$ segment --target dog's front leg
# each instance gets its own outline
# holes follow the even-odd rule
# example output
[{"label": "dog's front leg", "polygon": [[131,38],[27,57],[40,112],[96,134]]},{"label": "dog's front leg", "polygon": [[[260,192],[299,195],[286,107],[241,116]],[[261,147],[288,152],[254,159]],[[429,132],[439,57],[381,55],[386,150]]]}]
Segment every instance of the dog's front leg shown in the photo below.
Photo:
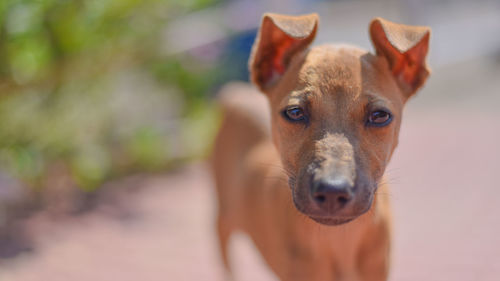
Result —
[{"label": "dog's front leg", "polygon": [[336,281],[335,273],[329,261],[325,260],[316,259],[312,257],[298,256],[291,256],[290,261],[287,267],[286,273],[279,278],[283,281],[322,281],[329,280]]},{"label": "dog's front leg", "polygon": [[359,274],[361,276],[361,280],[366,281],[385,281],[388,277],[390,261],[390,234],[388,222],[382,219],[369,234],[362,245],[358,254]]}]

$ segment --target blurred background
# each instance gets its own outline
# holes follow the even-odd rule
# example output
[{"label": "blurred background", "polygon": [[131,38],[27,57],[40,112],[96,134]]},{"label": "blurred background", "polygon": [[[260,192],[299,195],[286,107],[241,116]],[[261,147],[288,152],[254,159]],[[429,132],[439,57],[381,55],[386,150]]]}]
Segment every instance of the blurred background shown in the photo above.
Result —
[{"label": "blurred background", "polygon": [[[395,218],[392,280],[498,280],[500,273],[500,187],[496,176],[500,173],[500,30],[500,1],[430,0],[309,0],[1,0],[0,5],[0,280],[222,280],[223,272],[219,259],[213,225],[215,211],[212,179],[204,162],[209,153],[220,117],[213,99],[219,88],[229,81],[248,80],[247,61],[262,13],[271,12],[294,14],[317,12],[321,18],[316,44],[330,42],[347,42],[372,50],[367,31],[369,20],[378,16],[401,23],[432,26],[429,62],[433,72],[424,89],[407,106],[398,149],[388,170]],[[275,280],[245,236],[235,236],[231,251],[238,280]]]}]

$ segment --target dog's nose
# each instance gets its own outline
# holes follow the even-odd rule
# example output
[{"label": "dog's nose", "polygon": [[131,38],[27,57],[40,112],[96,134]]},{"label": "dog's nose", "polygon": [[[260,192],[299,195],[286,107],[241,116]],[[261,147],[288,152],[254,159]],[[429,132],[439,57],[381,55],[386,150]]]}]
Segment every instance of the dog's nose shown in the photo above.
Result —
[{"label": "dog's nose", "polygon": [[329,211],[334,211],[342,208],[352,199],[353,195],[352,190],[352,186],[347,179],[340,178],[323,178],[325,179],[320,179],[314,182],[313,187],[312,193],[312,197],[315,203],[321,208],[326,209]]}]

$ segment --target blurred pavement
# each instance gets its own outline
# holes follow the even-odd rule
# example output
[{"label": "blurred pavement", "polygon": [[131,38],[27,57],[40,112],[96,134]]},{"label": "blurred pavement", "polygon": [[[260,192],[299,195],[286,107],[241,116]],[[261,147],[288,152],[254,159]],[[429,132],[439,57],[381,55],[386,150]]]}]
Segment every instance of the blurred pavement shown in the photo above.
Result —
[{"label": "blurred pavement", "polygon": [[[298,12],[321,11],[321,25],[317,43],[342,40],[369,48],[367,25],[373,14],[412,24],[427,24],[433,27],[430,62],[433,72],[426,86],[407,106],[400,136],[400,144],[387,171],[395,217],[393,264],[390,277],[394,281],[440,280],[468,281],[473,280],[500,281],[500,185],[497,178],[500,174],[500,47],[500,38],[497,34],[500,27],[500,3],[496,1],[454,1],[455,5],[448,1],[415,0],[366,2],[362,1],[340,1],[330,6],[319,1],[313,6],[287,6],[280,0],[269,1],[261,0],[259,6],[252,0],[232,1],[234,8],[217,7],[210,11],[202,11],[171,25],[165,36],[177,44],[164,47],[174,52],[182,52],[227,35],[212,24],[230,27],[236,32],[254,28],[263,11]],[[195,164],[167,174],[152,176],[136,176],[109,183],[90,211],[67,217],[55,216],[48,212],[41,212],[16,223],[12,246],[24,249],[20,254],[0,259],[0,281],[50,281],[167,280],[222,280],[223,273],[218,253],[214,227],[214,197],[211,177],[204,164]],[[233,241],[232,253],[237,280],[275,280],[245,237],[239,234]]]}]

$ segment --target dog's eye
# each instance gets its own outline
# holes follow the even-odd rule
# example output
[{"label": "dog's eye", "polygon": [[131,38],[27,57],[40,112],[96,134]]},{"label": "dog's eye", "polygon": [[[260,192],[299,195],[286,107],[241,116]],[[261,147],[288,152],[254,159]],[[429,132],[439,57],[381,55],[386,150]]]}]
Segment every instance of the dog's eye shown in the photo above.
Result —
[{"label": "dog's eye", "polygon": [[392,120],[392,115],[388,111],[382,110],[378,110],[371,112],[369,116],[368,117],[367,124],[373,126],[385,126],[389,124]]},{"label": "dog's eye", "polygon": [[285,108],[284,115],[288,120],[293,121],[300,121],[305,120],[305,114],[303,109],[297,106],[293,106],[286,109]]}]

